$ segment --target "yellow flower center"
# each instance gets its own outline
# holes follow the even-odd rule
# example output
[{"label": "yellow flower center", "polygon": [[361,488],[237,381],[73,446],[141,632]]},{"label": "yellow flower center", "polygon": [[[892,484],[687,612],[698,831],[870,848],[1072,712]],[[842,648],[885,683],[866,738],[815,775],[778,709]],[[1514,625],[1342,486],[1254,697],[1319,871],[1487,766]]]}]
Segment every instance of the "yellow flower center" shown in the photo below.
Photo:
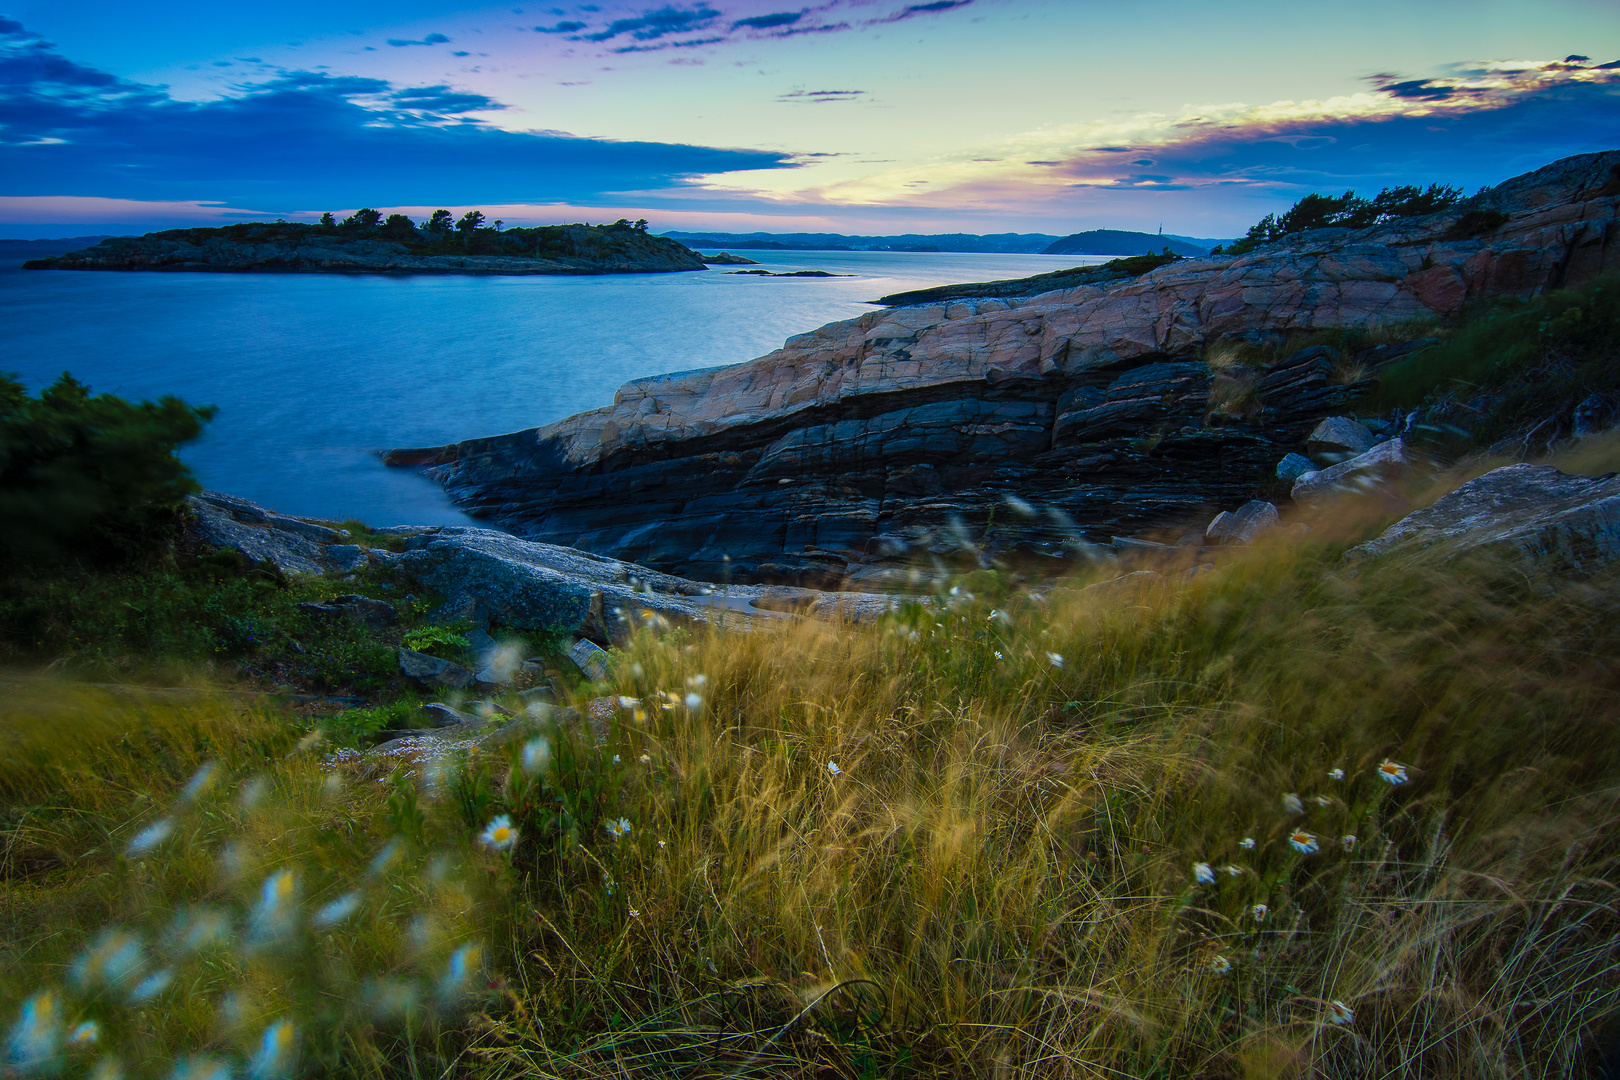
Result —
[{"label": "yellow flower center", "polygon": [[498,843],[503,843],[507,841],[512,831],[508,828],[503,826],[495,829],[492,834],[494,841]]}]

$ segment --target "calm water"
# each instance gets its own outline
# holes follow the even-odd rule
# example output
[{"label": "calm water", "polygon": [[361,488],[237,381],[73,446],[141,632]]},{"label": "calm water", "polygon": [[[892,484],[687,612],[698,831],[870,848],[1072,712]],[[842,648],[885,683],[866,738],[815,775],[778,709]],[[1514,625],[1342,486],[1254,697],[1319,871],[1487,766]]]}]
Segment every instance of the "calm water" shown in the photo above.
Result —
[{"label": "calm water", "polygon": [[1026,276],[1095,260],[1066,256],[909,253],[748,253],[769,270],[817,269],[854,276],[829,279],[770,279],[724,274],[725,267],[690,273],[569,278],[96,273],[0,270],[0,370],[17,373],[33,391],[67,370],[93,388],[137,400],[168,394],[219,407],[217,417],[182,455],[205,486],[244,496],[285,513],[384,524],[465,522],[436,486],[414,472],[382,467],[376,451],[390,447],[436,445],[530,427],[611,403],[614,389],[630,379],[748,360],[776,348],[786,337],[873,309],[865,302],[891,292],[937,284]]}]

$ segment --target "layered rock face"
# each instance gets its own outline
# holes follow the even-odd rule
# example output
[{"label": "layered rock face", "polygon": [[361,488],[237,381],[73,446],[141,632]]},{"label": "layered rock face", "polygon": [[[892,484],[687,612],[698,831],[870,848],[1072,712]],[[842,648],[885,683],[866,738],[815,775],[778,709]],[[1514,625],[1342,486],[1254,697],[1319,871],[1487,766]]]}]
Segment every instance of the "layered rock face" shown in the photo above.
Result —
[{"label": "layered rock face", "polygon": [[1076,542],[1182,529],[1243,504],[1322,418],[1342,408],[1368,372],[1422,344],[1382,346],[1352,357],[1306,348],[1241,386],[1197,358],[1211,343],[1328,328],[1385,325],[1452,314],[1471,300],[1575,286],[1620,269],[1620,150],[1567,159],[1494,188],[1454,211],[1360,231],[1329,229],[1301,234],[1244,256],[1182,261],[1132,280],[1070,289],[1019,300],[982,299],[878,311],[789,339],[781,349],[748,363],[640,380],[620,388],[612,405],[539,428],[437,448],[390,452],[393,464],[428,465],[461,506],[530,538],[572,546],[692,577],[795,581],[865,575],[885,559],[970,545],[1056,557]]}]

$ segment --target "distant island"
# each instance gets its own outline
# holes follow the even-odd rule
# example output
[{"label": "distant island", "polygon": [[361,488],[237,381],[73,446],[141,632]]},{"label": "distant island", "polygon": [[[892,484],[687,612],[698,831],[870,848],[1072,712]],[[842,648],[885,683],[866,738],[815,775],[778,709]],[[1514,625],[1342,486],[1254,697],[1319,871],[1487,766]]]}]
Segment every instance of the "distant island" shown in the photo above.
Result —
[{"label": "distant island", "polygon": [[1048,254],[1134,255],[1156,253],[1166,248],[1176,255],[1202,256],[1224,241],[1168,234],[1107,230],[1093,230],[1064,236],[1035,233],[969,234],[963,233],[872,236],[818,233],[726,233],[671,231],[661,234],[693,247],[726,248],[736,250],[796,251],[801,250]]},{"label": "distant island", "polygon": [[1224,241],[1171,235],[1104,229],[1098,229],[1074,234],[1057,240],[1043,250],[1043,254],[1066,254],[1126,256],[1156,254],[1166,250],[1173,254],[1190,257],[1206,256]]},{"label": "distant island", "polygon": [[573,224],[503,229],[500,220],[487,225],[483,213],[473,210],[457,220],[446,210],[437,211],[419,226],[400,213],[384,219],[378,211],[364,209],[339,222],[329,213],[318,223],[240,223],[220,227],[166,230],[137,237],[110,237],[88,248],[23,263],[23,269],[158,271],[487,274],[494,275],[569,275],[672,272],[706,269],[702,258],[678,241],[647,233],[647,222],[622,220],[606,225]]}]

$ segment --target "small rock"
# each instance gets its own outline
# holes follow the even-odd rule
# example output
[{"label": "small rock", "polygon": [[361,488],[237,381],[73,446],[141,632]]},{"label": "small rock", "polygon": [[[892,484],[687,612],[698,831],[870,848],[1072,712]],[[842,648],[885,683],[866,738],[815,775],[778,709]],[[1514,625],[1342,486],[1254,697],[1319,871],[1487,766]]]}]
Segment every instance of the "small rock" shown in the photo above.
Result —
[{"label": "small rock", "polygon": [[530,688],[519,692],[518,697],[527,703],[534,703],[557,704],[557,695],[554,689],[549,685],[543,685]]},{"label": "small rock", "polygon": [[371,628],[380,630],[397,622],[397,613],[393,606],[385,602],[359,595],[353,594],[336,597],[324,602],[305,602],[298,605],[299,609],[315,615],[344,616]]},{"label": "small rock", "polygon": [[347,538],[351,535],[345,530],[335,529],[302,519],[268,512],[265,519],[271,528],[290,533],[324,544],[331,544]]},{"label": "small rock", "polygon": [[1365,453],[1375,445],[1377,440],[1365,425],[1347,417],[1335,416],[1324,419],[1313,430],[1307,440],[1307,454],[1316,461],[1326,464],[1338,463]]},{"label": "small rock", "polygon": [[1403,440],[1395,439],[1375,446],[1359,456],[1322,470],[1304,474],[1295,481],[1291,494],[1295,501],[1308,501],[1352,490],[1366,490],[1405,473],[1411,466]]},{"label": "small rock", "polygon": [[573,661],[580,671],[593,681],[603,681],[607,675],[607,653],[588,639],[580,639],[567,652],[568,658]]},{"label": "small rock", "polygon": [[429,686],[441,686],[462,689],[474,681],[474,673],[449,661],[401,647],[399,653],[401,671],[409,677]]},{"label": "small rock", "polygon": [[1288,453],[1278,462],[1275,472],[1278,479],[1285,482],[1292,482],[1304,474],[1316,470],[1315,464],[1306,456],[1296,453]]},{"label": "small rock", "polygon": [[482,722],[478,716],[464,712],[444,703],[435,702],[423,705],[421,711],[431,722],[431,727],[440,728],[461,724],[477,724]]},{"label": "small rock", "polygon": [[1205,535],[1207,541],[1216,544],[1240,544],[1252,542],[1257,537],[1276,528],[1280,520],[1277,508],[1271,503],[1260,500],[1252,500],[1235,511],[1223,512],[1210,522]]}]

